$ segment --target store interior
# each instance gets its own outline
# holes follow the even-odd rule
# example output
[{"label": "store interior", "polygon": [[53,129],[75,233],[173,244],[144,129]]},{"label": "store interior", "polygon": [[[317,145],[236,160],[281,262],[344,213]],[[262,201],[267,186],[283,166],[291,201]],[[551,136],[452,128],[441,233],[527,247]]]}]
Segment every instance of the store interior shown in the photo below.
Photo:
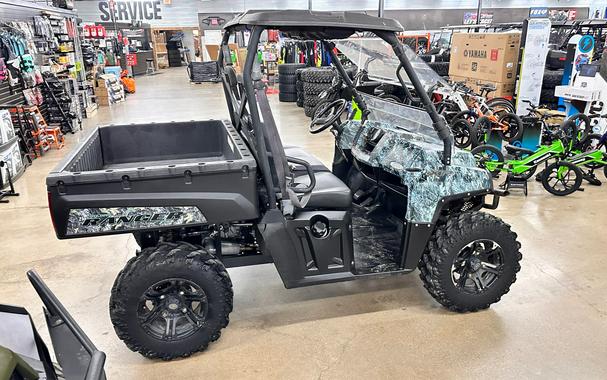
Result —
[{"label": "store interior", "polygon": [[54,1],[0,0],[0,240],[3,244],[0,285],[0,380],[38,378],[95,379],[235,378],[304,379],[521,377],[598,379],[607,377],[607,278],[604,273],[606,239],[600,231],[607,220],[607,5],[598,1],[544,2],[461,0],[446,2],[274,0],[263,6],[248,1],[138,0],[58,0]]}]

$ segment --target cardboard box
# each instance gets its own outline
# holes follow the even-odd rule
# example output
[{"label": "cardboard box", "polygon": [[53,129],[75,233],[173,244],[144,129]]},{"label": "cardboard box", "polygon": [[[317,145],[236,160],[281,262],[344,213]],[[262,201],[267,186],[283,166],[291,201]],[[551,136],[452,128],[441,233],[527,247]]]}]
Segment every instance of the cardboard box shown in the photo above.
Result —
[{"label": "cardboard box", "polygon": [[484,84],[492,84],[496,87],[496,91],[494,91],[489,94],[489,98],[498,97],[509,97],[514,95],[515,91],[515,82],[497,82],[485,80],[481,80],[472,78],[450,75],[450,79],[454,82],[465,82],[465,85],[477,93],[481,92],[480,91],[480,86]]},{"label": "cardboard box", "polygon": [[157,53],[166,53],[167,51],[166,43],[155,43],[155,49]]},{"label": "cardboard box", "polygon": [[[206,44],[205,46],[211,60],[217,60],[219,55],[220,45],[212,44]],[[233,43],[229,43],[228,45],[231,51],[238,51],[238,45]]]},{"label": "cardboard box", "polygon": [[459,33],[453,34],[452,41],[449,75],[474,79],[489,81],[497,83],[505,83],[514,82],[516,76],[521,35],[520,31],[507,33]]}]

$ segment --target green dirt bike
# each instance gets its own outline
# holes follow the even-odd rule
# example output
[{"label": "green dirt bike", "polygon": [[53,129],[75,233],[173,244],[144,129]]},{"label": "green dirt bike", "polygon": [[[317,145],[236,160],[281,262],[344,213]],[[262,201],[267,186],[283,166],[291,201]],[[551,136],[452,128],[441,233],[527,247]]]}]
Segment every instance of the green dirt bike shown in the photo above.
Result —
[{"label": "green dirt bike", "polygon": [[[534,174],[540,164],[545,163],[546,167],[542,172],[540,176],[542,184],[546,190],[552,194],[560,196],[568,195],[579,189],[586,175],[579,166],[594,167],[596,168],[607,165],[607,155],[600,150],[581,151],[581,144],[587,137],[586,130],[580,131],[576,124],[576,119],[568,119],[559,130],[553,132],[554,136],[553,142],[549,145],[541,146],[535,151],[510,145],[505,146],[506,151],[515,158],[505,161],[501,150],[491,145],[484,145],[473,148],[472,153],[476,159],[479,166],[485,168],[495,176],[502,172],[506,172],[509,176],[526,181]],[[548,165],[549,160],[556,161]]]}]

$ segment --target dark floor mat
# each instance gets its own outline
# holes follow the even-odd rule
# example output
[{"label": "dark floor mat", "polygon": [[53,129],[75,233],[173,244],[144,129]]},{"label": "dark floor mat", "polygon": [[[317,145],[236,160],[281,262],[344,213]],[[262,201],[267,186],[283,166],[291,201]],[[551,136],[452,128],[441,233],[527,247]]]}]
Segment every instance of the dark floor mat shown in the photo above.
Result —
[{"label": "dark floor mat", "polygon": [[353,241],[356,272],[359,274],[364,273],[377,273],[399,270],[401,238],[401,232],[397,225],[390,217],[387,213],[377,210],[368,213],[363,207],[355,207],[352,213]]}]

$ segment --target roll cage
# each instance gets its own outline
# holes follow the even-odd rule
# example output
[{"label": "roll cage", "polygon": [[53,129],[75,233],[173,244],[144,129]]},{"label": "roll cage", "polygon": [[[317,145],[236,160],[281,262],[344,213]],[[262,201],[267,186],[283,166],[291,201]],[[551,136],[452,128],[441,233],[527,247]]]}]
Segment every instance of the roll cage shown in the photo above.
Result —
[{"label": "roll cage", "polygon": [[[283,202],[289,200],[289,186],[285,175],[289,172],[288,162],[293,162],[305,166],[312,173],[307,163],[286,157],[276,127],[262,81],[260,66],[256,60],[258,43],[263,32],[268,29],[277,29],[292,39],[309,40],[320,40],[331,55],[332,62],[342,78],[345,85],[352,91],[353,97],[362,112],[364,122],[369,113],[363,98],[358,92],[334,51],[335,46],[331,40],[347,38],[358,32],[371,32],[384,41],[392,48],[420,99],[424,109],[429,115],[432,121],[432,125],[444,147],[442,161],[444,165],[451,165],[453,138],[443,117],[439,115],[425,90],[395,33],[404,30],[396,20],[349,12],[322,12],[298,10],[285,10],[283,11],[247,11],[224,25],[224,34],[218,58],[226,99],[232,122],[251,150],[261,170],[263,182],[267,190],[264,203],[268,209],[277,208],[277,200]],[[242,71],[242,80],[238,79],[230,58],[229,41],[231,36],[242,31],[250,32],[246,59]]]}]

